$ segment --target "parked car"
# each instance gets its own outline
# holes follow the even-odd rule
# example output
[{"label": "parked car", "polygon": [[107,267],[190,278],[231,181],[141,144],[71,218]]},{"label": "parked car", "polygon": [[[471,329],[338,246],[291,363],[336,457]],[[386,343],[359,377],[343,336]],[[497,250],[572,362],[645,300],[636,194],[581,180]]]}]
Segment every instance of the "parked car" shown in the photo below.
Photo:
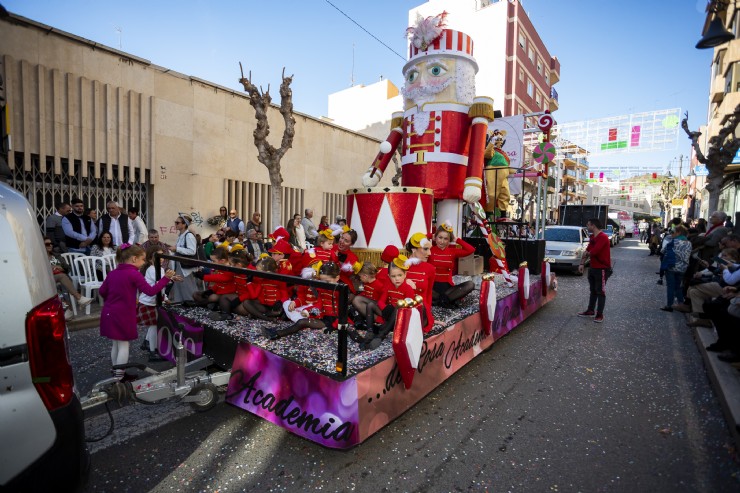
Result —
[{"label": "parked car", "polygon": [[610,241],[610,245],[613,247],[617,245],[619,243],[620,239],[619,234],[617,234],[613,225],[609,224],[604,231],[607,235],[608,236]]},{"label": "parked car", "polygon": [[73,491],[85,477],[89,468],[89,456],[85,441],[82,409],[76,391],[68,350],[68,336],[63,307],[59,298],[34,212],[24,197],[4,182],[0,175],[0,278],[5,279],[0,285],[0,402],[0,480],[0,491]]},{"label": "parked car", "polygon": [[582,255],[588,243],[588,233],[586,229],[578,226],[557,226],[547,226],[545,230],[545,238],[546,242],[545,251],[545,257],[552,259],[551,268],[558,268],[567,269],[578,274],[578,267],[580,263]]}]

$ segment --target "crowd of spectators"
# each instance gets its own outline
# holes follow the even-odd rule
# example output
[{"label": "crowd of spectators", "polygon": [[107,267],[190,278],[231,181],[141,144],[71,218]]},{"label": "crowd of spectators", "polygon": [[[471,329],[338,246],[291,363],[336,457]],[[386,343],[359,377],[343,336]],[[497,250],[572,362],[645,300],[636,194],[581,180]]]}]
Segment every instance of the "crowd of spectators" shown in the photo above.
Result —
[{"label": "crowd of spectators", "polygon": [[719,353],[718,358],[740,369],[740,235],[733,231],[734,225],[723,211],[714,211],[707,220],[697,219],[688,224],[676,217],[664,228],[657,224],[641,229],[641,240],[649,244],[650,254],[661,258],[658,284],[666,284],[666,304],[661,310],[671,312],[675,311],[689,314],[687,326],[715,328],[718,339],[705,349]]}]

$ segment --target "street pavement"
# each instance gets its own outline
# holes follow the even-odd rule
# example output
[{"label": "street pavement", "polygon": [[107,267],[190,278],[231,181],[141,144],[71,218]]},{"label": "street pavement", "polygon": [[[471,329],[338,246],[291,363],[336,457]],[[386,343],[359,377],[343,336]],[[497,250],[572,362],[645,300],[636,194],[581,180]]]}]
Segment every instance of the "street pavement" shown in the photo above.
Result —
[{"label": "street pavement", "polygon": [[[586,308],[588,289],[586,276],[559,275],[558,297],[392,423],[349,452],[326,449],[223,402],[207,413],[193,413],[186,404],[134,405],[114,410],[115,426],[113,435],[93,444],[92,469],[85,492],[147,491],[218,492],[246,491],[305,492],[313,491],[406,492],[497,491],[576,492],[740,492],[740,461],[692,334],[682,314],[659,311],[665,303],[665,287],[656,285],[658,260],[635,240],[625,240],[611,251],[616,273],[608,282],[604,324],[574,315]],[[96,328],[71,333],[71,352],[81,393],[87,392],[95,381],[108,376],[110,342],[99,337]],[[88,419],[88,436],[101,437],[110,425],[106,413]],[[132,348],[132,360],[145,361],[140,349]]]}]

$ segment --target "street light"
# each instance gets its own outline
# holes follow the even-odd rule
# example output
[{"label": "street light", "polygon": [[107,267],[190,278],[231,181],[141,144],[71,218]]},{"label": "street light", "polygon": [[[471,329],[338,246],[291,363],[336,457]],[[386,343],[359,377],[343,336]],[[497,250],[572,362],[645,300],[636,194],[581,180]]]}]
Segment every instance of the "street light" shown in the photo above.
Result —
[{"label": "street light", "polygon": [[696,49],[703,49],[712,48],[718,46],[735,39],[735,35],[726,29],[722,18],[719,13],[727,10],[728,4],[728,0],[711,0],[707,6],[707,12],[713,14],[712,19],[703,35],[702,39],[696,44]]}]

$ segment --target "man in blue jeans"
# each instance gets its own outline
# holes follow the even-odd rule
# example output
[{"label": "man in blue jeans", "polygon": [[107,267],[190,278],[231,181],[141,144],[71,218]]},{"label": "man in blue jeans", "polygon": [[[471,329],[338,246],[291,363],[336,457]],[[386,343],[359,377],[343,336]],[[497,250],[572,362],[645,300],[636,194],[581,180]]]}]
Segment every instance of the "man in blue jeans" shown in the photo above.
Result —
[{"label": "man in blue jeans", "polygon": [[602,231],[603,225],[598,218],[588,219],[587,228],[590,234],[589,244],[583,255],[578,270],[582,274],[586,260],[590,258],[590,265],[588,273],[588,278],[590,290],[590,296],[587,310],[577,314],[581,317],[593,317],[593,321],[601,324],[604,320],[603,314],[605,303],[605,288],[606,282],[611,273],[610,244],[608,236]]}]

